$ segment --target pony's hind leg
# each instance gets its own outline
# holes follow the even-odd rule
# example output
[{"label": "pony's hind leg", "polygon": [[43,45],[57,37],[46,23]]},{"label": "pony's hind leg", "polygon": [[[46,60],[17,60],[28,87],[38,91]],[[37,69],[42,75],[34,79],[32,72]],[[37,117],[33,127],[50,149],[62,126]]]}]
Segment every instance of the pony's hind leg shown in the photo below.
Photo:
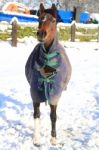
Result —
[{"label": "pony's hind leg", "polygon": [[33,104],[34,110],[34,136],[33,141],[36,146],[39,146],[40,144],[40,110],[39,106],[40,108],[40,103],[35,103]]},{"label": "pony's hind leg", "polygon": [[54,145],[56,145],[56,123],[57,117],[56,113],[57,105],[50,105],[51,111],[50,115],[51,123],[51,128],[52,126],[51,133],[51,143]]}]

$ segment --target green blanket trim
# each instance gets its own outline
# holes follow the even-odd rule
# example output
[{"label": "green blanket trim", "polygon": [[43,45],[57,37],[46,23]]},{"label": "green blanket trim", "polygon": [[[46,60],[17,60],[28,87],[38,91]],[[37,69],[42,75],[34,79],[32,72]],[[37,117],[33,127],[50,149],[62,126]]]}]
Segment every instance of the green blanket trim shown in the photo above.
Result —
[{"label": "green blanket trim", "polygon": [[[59,67],[59,62],[57,61],[52,60],[60,55],[60,53],[55,51],[55,52],[45,54],[45,62],[43,68],[45,66],[49,66],[55,69],[57,69],[58,65]],[[47,84],[51,84],[55,82],[52,78],[54,77],[56,73],[54,73],[46,77],[42,76],[43,77],[39,78],[38,82],[40,82],[42,86],[42,84],[44,84],[44,88],[46,100],[47,101],[49,102],[49,98],[47,92]],[[49,92],[52,92],[53,90],[54,89],[49,89]],[[44,90],[40,87],[39,88],[41,91]]]},{"label": "green blanket trim", "polygon": [[53,61],[52,59],[59,56],[60,54],[57,52],[51,52],[53,53],[49,53],[45,55],[45,59],[46,57],[44,65],[45,67],[46,65],[52,67],[56,69],[58,67],[59,63],[60,62]]}]

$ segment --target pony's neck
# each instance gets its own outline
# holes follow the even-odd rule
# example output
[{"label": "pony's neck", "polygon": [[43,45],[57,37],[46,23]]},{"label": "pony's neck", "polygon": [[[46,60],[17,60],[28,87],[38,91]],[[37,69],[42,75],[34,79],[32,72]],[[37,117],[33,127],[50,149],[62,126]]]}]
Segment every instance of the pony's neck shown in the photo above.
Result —
[{"label": "pony's neck", "polygon": [[54,39],[48,43],[44,43],[44,46],[47,52],[48,52],[54,41]]},{"label": "pony's neck", "polygon": [[45,43],[44,42],[44,46],[47,51],[47,53],[52,45],[53,45],[54,41],[55,41],[59,40],[57,39],[57,35],[55,34],[54,38]]}]

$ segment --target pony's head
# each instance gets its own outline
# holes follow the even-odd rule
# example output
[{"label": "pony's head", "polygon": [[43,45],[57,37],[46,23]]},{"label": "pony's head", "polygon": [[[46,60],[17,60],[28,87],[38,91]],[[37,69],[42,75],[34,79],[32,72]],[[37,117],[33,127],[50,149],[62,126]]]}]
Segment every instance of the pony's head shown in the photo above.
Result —
[{"label": "pony's head", "polygon": [[57,25],[56,20],[56,8],[55,4],[52,4],[52,7],[49,9],[45,9],[43,5],[44,4],[40,4],[39,15],[39,24],[37,33],[37,37],[40,42],[43,42],[46,47],[47,47],[51,44],[54,39],[56,35],[56,23]]}]

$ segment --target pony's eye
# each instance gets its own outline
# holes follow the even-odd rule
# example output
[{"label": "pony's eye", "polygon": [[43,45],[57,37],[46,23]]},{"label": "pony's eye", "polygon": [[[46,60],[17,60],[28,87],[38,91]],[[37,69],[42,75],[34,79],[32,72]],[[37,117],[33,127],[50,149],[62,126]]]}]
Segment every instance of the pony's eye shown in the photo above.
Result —
[{"label": "pony's eye", "polygon": [[39,28],[40,28],[42,24],[42,21],[39,21],[38,29]]}]

